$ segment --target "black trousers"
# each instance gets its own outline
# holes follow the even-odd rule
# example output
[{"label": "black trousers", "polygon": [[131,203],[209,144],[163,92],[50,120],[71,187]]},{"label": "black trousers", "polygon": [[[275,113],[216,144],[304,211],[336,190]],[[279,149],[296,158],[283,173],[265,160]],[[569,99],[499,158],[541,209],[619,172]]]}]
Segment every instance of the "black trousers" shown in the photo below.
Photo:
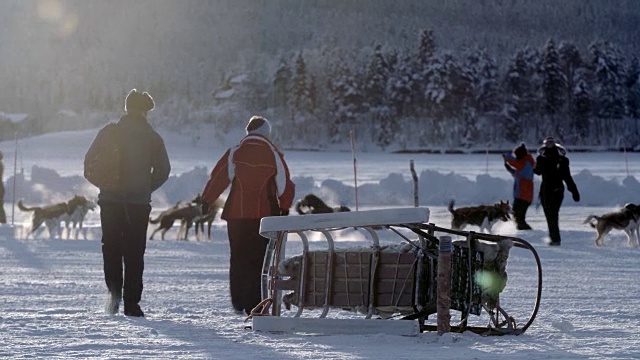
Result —
[{"label": "black trousers", "polygon": [[560,244],[561,240],[559,226],[559,213],[564,197],[564,188],[561,189],[540,191],[540,199],[546,219],[549,231],[549,235],[552,243],[556,244]]},{"label": "black trousers", "polygon": [[[5,193],[4,186],[2,182],[2,177],[1,175],[2,171],[0,171],[0,224],[6,224],[7,220],[6,219],[6,215],[4,209],[4,199]],[[0,166],[1,168],[1,163]]]},{"label": "black trousers", "polygon": [[110,293],[117,295],[122,294],[125,305],[140,303],[143,286],[144,256],[146,248],[146,236],[151,205],[99,202],[101,208],[102,246],[105,282]]},{"label": "black trousers", "polygon": [[526,213],[531,203],[522,199],[516,198],[515,200],[514,198],[513,209],[516,224],[520,227],[526,225]]},{"label": "black trousers", "polygon": [[238,311],[250,312],[262,300],[261,289],[261,276],[264,258],[269,240],[259,235],[260,219],[242,219],[240,220],[227,220],[228,237],[230,244],[230,290],[232,306]]}]

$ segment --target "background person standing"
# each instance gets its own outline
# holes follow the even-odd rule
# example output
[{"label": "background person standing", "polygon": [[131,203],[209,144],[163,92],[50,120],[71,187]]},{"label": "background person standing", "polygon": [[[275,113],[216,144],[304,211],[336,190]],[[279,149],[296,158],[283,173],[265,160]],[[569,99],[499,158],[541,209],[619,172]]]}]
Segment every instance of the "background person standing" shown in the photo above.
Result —
[{"label": "background person standing", "polygon": [[6,215],[4,209],[4,202],[5,190],[4,186],[3,179],[4,166],[2,161],[3,159],[3,154],[0,150],[0,224],[6,224]]},{"label": "background person standing", "polygon": [[535,160],[532,155],[528,152],[524,143],[521,143],[512,153],[508,153],[503,155],[506,169],[513,175],[514,179],[513,196],[514,196],[513,209],[515,219],[518,230],[531,230],[530,226],[526,221],[526,213],[533,199],[534,189],[534,182],[533,184]]},{"label": "background person standing", "polygon": [[246,135],[238,145],[227,150],[213,168],[210,178],[203,192],[204,201],[212,205],[227,187],[232,186],[220,218],[227,220],[227,229],[230,246],[230,290],[232,306],[238,312],[249,313],[261,300],[261,275],[264,256],[269,240],[259,234],[260,221],[262,217],[284,215],[288,215],[295,193],[295,184],[291,181],[289,170],[282,154],[270,141],[271,126],[268,120],[260,116],[252,116],[246,128]]},{"label": "background person standing", "polygon": [[[156,107],[152,97],[146,92],[141,93],[134,89],[128,93],[125,102],[125,114],[117,123],[108,125],[99,132],[90,147],[85,157],[85,177],[92,183],[100,188],[99,199],[102,234],[102,247],[105,280],[109,293],[106,309],[109,314],[116,314],[119,308],[120,300],[124,299],[124,315],[143,318],[144,314],[139,305],[143,288],[144,254],[146,250],[146,236],[151,208],[151,194],[167,180],[171,169],[163,139],[151,126],[147,120],[147,112]],[[110,171],[104,172],[100,168],[101,164],[109,164],[115,157],[117,161]],[[110,172],[119,175],[110,181],[106,179]]]},{"label": "background person standing", "polygon": [[575,202],[580,202],[580,195],[576,185],[570,173],[569,160],[566,156],[566,149],[556,142],[553,137],[547,137],[538,151],[534,173],[541,176],[542,178],[539,194],[540,199],[548,225],[551,246],[559,246],[561,242],[559,227],[559,211],[563,201],[565,188],[563,183],[565,183]]}]

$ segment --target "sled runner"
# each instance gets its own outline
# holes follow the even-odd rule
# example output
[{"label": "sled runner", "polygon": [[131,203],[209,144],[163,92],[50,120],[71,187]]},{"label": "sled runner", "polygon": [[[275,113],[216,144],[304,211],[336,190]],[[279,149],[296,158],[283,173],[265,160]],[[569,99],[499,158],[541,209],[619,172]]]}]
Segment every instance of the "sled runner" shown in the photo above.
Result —
[{"label": "sled runner", "polygon": [[[461,312],[460,325],[451,326],[451,331],[470,331],[488,335],[521,334],[531,325],[538,311],[541,292],[541,270],[539,258],[532,246],[522,239],[441,228],[429,223],[429,210],[425,208],[401,208],[340,213],[262,218],[260,233],[271,239],[264,262],[262,278],[262,302],[253,312],[253,329],[257,331],[277,331],[319,333],[389,333],[414,336],[419,332],[436,330],[436,325],[428,323],[429,316],[435,314],[438,297],[450,296],[450,309]],[[532,314],[523,326],[517,327],[515,321],[504,309],[499,298],[507,282],[506,265],[510,250],[514,247],[529,250],[534,256],[538,270],[538,285],[537,296]],[[457,238],[451,245],[450,292],[439,294],[437,283],[440,238],[436,236],[453,236]],[[364,232],[371,241],[371,246],[336,248],[335,241],[339,231],[354,227]],[[289,234],[296,234],[301,241],[302,253],[295,256],[285,257]],[[479,315],[483,309],[490,315],[490,324],[485,327],[468,326],[469,315]],[[326,244],[326,249],[310,250],[309,234],[320,233]],[[327,317],[331,309],[348,310],[362,315]],[[385,239],[392,235],[393,241],[381,245],[379,232],[385,232]],[[482,280],[484,275],[491,275],[490,287]],[[372,320],[373,317],[392,320]]]}]

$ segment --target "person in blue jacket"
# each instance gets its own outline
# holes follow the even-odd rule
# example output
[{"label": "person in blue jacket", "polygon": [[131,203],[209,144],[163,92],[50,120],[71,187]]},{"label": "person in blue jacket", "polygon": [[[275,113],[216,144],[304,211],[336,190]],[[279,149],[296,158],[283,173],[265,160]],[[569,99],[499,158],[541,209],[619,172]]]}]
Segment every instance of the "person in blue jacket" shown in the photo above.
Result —
[{"label": "person in blue jacket", "polygon": [[524,143],[522,143],[511,153],[503,154],[505,168],[511,173],[514,178],[513,195],[514,196],[513,207],[514,216],[518,230],[531,230],[530,226],[526,221],[526,213],[533,199],[534,189],[534,185],[533,181],[534,173],[535,161],[532,155],[528,152]]}]

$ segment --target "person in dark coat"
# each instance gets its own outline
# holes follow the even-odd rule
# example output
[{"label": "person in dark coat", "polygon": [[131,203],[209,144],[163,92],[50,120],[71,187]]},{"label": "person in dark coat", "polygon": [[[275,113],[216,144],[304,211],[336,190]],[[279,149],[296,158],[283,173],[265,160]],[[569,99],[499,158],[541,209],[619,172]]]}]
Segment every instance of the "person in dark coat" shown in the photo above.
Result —
[{"label": "person in dark coat", "polygon": [[111,124],[101,130],[94,140],[85,157],[85,171],[87,159],[101,151],[99,144],[104,142],[101,137],[108,136],[105,129],[109,126],[113,127],[117,140],[117,148],[121,155],[120,165],[121,173],[116,187],[100,188],[98,201],[101,211],[100,215],[102,231],[102,247],[105,281],[110,295],[105,310],[112,315],[118,313],[120,300],[124,300],[124,312],[125,316],[144,317],[140,304],[143,287],[144,255],[146,248],[146,236],[151,208],[151,194],[167,181],[171,168],[167,152],[163,140],[147,121],[147,112],[156,107],[152,97],[146,92],[140,92],[133,88],[128,94],[125,101],[125,113],[115,125]]},{"label": "person in dark coat", "polygon": [[561,245],[561,240],[559,228],[559,211],[563,201],[564,196],[565,184],[573,199],[576,203],[580,201],[580,194],[570,172],[569,160],[566,156],[566,150],[560,144],[556,143],[553,137],[547,137],[538,151],[534,173],[542,177],[539,196],[548,225],[550,240],[550,245],[557,246]]},{"label": "person in dark coat", "polygon": [[530,226],[526,221],[526,213],[533,199],[534,189],[533,179],[534,175],[533,170],[535,165],[535,161],[532,155],[528,152],[524,143],[522,143],[511,153],[503,154],[505,168],[511,173],[514,178],[513,196],[514,196],[513,208],[514,216],[518,230],[531,230]]},{"label": "person in dark coat", "polygon": [[0,152],[0,224],[6,224],[6,215],[4,209],[4,202],[5,190],[4,186],[3,179],[4,166],[2,161],[3,159],[3,155],[1,151]]},{"label": "person in dark coat", "polygon": [[202,195],[205,202],[212,205],[227,187],[231,187],[221,216],[227,223],[227,229],[230,246],[230,290],[232,307],[239,313],[249,313],[262,300],[261,287],[261,277],[263,261],[269,240],[259,234],[261,217],[288,215],[295,193],[295,184],[291,181],[289,171],[283,155],[269,139],[271,128],[269,121],[262,116],[253,116],[246,127],[246,135],[237,146],[228,149],[218,161],[214,167]]}]

